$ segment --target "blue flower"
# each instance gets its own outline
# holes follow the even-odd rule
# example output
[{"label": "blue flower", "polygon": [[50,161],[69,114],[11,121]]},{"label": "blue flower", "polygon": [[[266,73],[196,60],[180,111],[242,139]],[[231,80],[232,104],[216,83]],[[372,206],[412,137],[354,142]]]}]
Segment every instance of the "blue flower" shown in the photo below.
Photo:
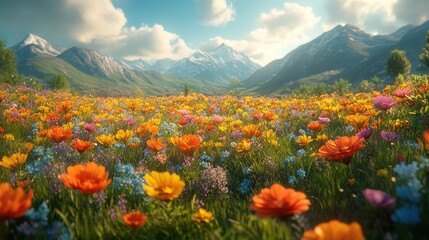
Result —
[{"label": "blue flower", "polygon": [[419,189],[412,188],[408,186],[396,186],[397,196],[402,199],[407,200],[413,203],[418,203],[420,199],[420,196]]},{"label": "blue flower", "polygon": [[143,195],[144,194],[143,187],[142,187],[145,182],[144,177],[142,172],[136,172],[134,168],[131,164],[124,164],[118,163],[115,168],[115,175],[113,178],[113,183],[115,190],[119,191],[123,191],[131,188],[135,194],[139,195]]},{"label": "blue flower", "polygon": [[298,178],[305,178],[306,174],[305,170],[304,170],[301,168],[296,171],[296,176],[297,174]]},{"label": "blue flower", "polygon": [[250,179],[246,178],[244,179],[243,179],[240,185],[239,189],[242,194],[245,194],[249,192],[251,188],[251,183]]},{"label": "blue flower", "polygon": [[294,185],[297,181],[296,177],[292,175],[288,177],[288,180],[289,184]]},{"label": "blue flower", "polygon": [[231,155],[230,154],[229,152],[225,150],[226,151],[222,151],[221,154],[222,158],[227,158]]},{"label": "blue flower", "polygon": [[405,206],[396,210],[392,218],[393,221],[396,222],[407,224],[416,224],[420,223],[420,212],[419,208],[413,205],[408,205],[410,206]]},{"label": "blue flower", "polygon": [[400,179],[407,180],[415,177],[416,174],[419,169],[419,168],[416,162],[413,161],[412,163],[407,165],[405,162],[402,162],[396,165],[394,169],[394,171],[398,176]]},{"label": "blue flower", "polygon": [[26,217],[33,222],[37,222],[45,226],[48,225],[48,219],[49,209],[46,203],[47,202],[42,202],[39,206],[35,212],[35,209],[33,208],[29,209],[25,214],[25,218]]},{"label": "blue flower", "polygon": [[297,152],[297,154],[301,157],[303,157],[307,155],[307,152],[303,149],[299,149]]},{"label": "blue flower", "polygon": [[294,164],[294,162],[295,164],[297,160],[295,156],[287,156],[286,158],[285,156],[284,162],[283,160],[284,165],[288,165],[290,163]]}]

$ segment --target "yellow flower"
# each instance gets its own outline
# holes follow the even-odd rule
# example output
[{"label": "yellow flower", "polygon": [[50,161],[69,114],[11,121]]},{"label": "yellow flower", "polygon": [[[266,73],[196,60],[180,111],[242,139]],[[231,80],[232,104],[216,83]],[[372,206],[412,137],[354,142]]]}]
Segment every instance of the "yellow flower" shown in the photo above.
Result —
[{"label": "yellow flower", "polygon": [[317,141],[327,141],[328,139],[327,135],[325,134],[321,134],[323,135],[318,135],[316,138]]},{"label": "yellow flower", "polygon": [[377,170],[377,176],[383,177],[387,177],[388,173],[386,168],[381,169]]},{"label": "yellow flower", "polygon": [[249,141],[245,139],[243,140],[237,144],[236,148],[237,152],[241,153],[242,152],[246,152],[250,151],[251,145],[250,141]]},{"label": "yellow flower", "polygon": [[27,154],[15,153],[17,154],[13,154],[10,157],[6,156],[3,157],[1,163],[0,161],[0,166],[2,166],[10,169],[14,169],[22,165],[26,162],[27,158]]},{"label": "yellow flower", "polygon": [[192,217],[194,220],[200,223],[202,222],[206,222],[207,223],[213,220],[214,218],[212,213],[202,208],[199,208],[198,212],[193,214]]},{"label": "yellow flower", "polygon": [[274,146],[277,146],[278,145],[278,141],[274,139],[273,139],[269,141],[270,144]]},{"label": "yellow flower", "polygon": [[5,134],[3,137],[4,139],[10,141],[14,141],[15,139],[14,135],[10,134]]},{"label": "yellow flower", "polygon": [[276,132],[271,129],[267,130],[269,131],[264,131],[262,135],[264,139],[276,139]]},{"label": "yellow flower", "polygon": [[353,126],[356,131],[358,131],[363,130],[363,129],[368,127],[369,125],[369,121],[370,117],[368,116],[363,115],[359,114],[354,114],[356,115],[349,115],[344,117],[345,121]]},{"label": "yellow flower", "polygon": [[103,134],[101,135],[96,137],[96,140],[101,144],[107,147],[111,147],[112,146],[116,143],[115,138],[113,135],[107,135]]},{"label": "yellow flower", "polygon": [[128,143],[128,142],[132,137],[134,133],[132,130],[127,130],[125,131],[121,129],[122,130],[119,130],[115,136],[118,141],[119,139],[119,141],[124,143]]},{"label": "yellow flower", "polygon": [[313,141],[312,137],[311,136],[307,136],[305,133],[304,135],[298,136],[298,140],[296,140],[296,142],[300,147],[304,147],[306,146]]},{"label": "yellow flower", "polygon": [[69,122],[67,123],[62,125],[62,128],[67,129],[68,129],[72,130],[74,126],[74,123],[73,122]]},{"label": "yellow flower", "polygon": [[185,185],[185,182],[181,180],[180,176],[174,173],[172,175],[168,172],[163,172],[161,173],[156,171],[152,171],[152,172],[145,175],[146,184],[143,186],[145,191],[146,191],[147,195],[154,197],[162,201],[173,200],[179,197],[182,192]]}]

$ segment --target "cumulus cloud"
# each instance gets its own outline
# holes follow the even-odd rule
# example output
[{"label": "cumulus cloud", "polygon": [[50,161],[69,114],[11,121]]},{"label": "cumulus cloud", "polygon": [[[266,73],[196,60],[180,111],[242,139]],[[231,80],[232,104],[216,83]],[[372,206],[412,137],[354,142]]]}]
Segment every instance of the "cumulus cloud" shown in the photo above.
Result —
[{"label": "cumulus cloud", "polygon": [[266,65],[269,61],[283,57],[286,53],[309,40],[309,36],[305,34],[306,30],[314,28],[320,20],[320,17],[315,16],[311,7],[305,7],[295,3],[285,3],[281,9],[273,9],[267,13],[261,13],[258,20],[258,27],[249,33],[244,40],[237,40],[225,39],[219,36],[213,38],[202,44],[200,48],[208,50],[217,46],[222,43],[224,43],[236,49],[245,53],[255,61],[262,65]]},{"label": "cumulus cloud", "polygon": [[57,0],[53,1],[49,0],[15,0],[11,1],[2,1],[2,6],[0,9],[0,28],[7,32],[13,32],[17,29],[26,32],[33,32],[58,41],[70,40],[83,43],[87,43],[96,38],[100,38],[112,36],[119,34],[126,23],[126,18],[122,10],[114,7],[110,0]]},{"label": "cumulus cloud", "polygon": [[156,24],[152,27],[143,25],[138,28],[133,27],[129,28],[124,28],[120,35],[113,38],[97,39],[92,45],[96,48],[115,56],[121,56],[130,59],[142,58],[149,59],[171,58],[176,59],[181,58],[190,54],[191,50],[186,44],[184,40],[177,35],[166,31],[162,25]]},{"label": "cumulus cloud", "polygon": [[234,19],[234,10],[231,2],[227,0],[194,0],[196,5],[199,17],[201,21],[204,25],[211,25],[216,26],[226,24]]},{"label": "cumulus cloud", "polygon": [[178,58],[188,55],[190,50],[184,41],[179,36],[164,29],[162,25],[156,24],[152,27],[144,25],[137,27],[126,27],[127,20],[122,10],[114,6],[111,0],[36,0],[15,0],[11,1],[3,1],[0,10],[0,32],[23,35],[30,32],[43,37],[52,42],[60,42],[72,45],[82,45],[117,57],[140,58]]},{"label": "cumulus cloud", "polygon": [[429,5],[427,0],[382,0],[378,1],[368,0],[325,0],[325,5],[327,13],[326,25],[335,25],[341,23],[349,23],[357,26],[368,32],[383,34],[388,34],[407,24],[419,24],[428,19],[429,19]]}]

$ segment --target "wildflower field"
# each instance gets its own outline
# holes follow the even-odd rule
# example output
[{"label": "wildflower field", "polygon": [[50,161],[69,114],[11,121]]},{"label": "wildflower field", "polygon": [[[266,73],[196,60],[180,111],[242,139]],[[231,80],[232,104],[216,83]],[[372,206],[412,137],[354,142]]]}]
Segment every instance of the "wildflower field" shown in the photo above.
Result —
[{"label": "wildflower field", "polygon": [[0,85],[0,239],[365,239],[429,239],[425,227],[429,226],[429,159],[426,151],[429,147],[429,76],[411,76],[404,81],[395,83],[378,92],[298,97],[286,96],[282,98],[190,95],[184,96],[135,98],[99,98],[36,90],[23,86]]}]

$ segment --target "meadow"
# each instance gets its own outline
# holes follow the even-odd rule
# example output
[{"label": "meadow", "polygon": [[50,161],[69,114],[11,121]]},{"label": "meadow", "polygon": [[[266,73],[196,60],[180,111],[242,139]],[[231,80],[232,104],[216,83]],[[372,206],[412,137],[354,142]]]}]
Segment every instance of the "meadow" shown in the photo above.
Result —
[{"label": "meadow", "polygon": [[365,239],[428,239],[425,226],[429,226],[429,159],[427,153],[429,143],[429,77],[413,75],[378,92],[334,94],[318,96],[286,96],[277,98],[242,96],[207,96],[195,93],[185,96],[130,98],[103,98],[73,95],[69,93],[37,90],[24,86],[0,85],[0,234],[2,239]]}]

